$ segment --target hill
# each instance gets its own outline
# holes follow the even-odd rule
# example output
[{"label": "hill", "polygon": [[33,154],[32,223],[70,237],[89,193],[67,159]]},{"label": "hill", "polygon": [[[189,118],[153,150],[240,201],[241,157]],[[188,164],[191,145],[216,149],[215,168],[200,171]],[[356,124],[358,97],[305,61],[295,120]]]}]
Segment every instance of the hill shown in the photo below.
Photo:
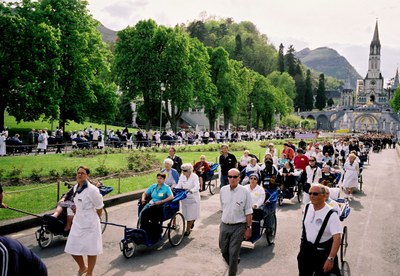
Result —
[{"label": "hill", "polygon": [[99,22],[100,25],[97,27],[98,31],[100,31],[102,35],[103,39],[103,41],[107,43],[111,42],[115,42],[117,38],[117,31],[112,31],[114,30],[109,29]]},{"label": "hill", "polygon": [[348,86],[353,89],[355,89],[356,81],[358,79],[362,79],[361,75],[356,71],[352,65],[348,62],[346,58],[340,55],[336,50],[329,48],[325,47],[321,47],[313,50],[306,48],[296,53],[296,57],[300,59],[303,64],[312,69],[323,73],[328,76],[331,76],[344,82],[346,87]]}]

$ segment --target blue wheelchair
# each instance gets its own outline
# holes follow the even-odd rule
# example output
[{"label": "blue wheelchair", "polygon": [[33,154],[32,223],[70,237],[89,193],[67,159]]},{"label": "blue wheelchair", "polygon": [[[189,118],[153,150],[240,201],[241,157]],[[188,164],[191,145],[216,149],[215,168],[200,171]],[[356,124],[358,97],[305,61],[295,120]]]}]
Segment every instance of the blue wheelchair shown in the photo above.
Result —
[{"label": "blue wheelchair", "polygon": [[[113,223],[106,223],[108,224],[124,228],[124,238],[119,242],[121,252],[125,258],[129,258],[134,255],[138,246],[143,245],[147,247],[150,247],[164,239],[164,237],[168,234],[169,243],[173,246],[178,246],[183,240],[186,226],[184,215],[180,212],[179,213],[180,205],[179,201],[185,199],[187,192],[183,189],[174,189],[174,198],[173,200],[162,205],[160,208],[163,208],[162,213],[162,218],[160,228],[160,232],[156,240],[152,239],[150,233],[141,227],[141,212],[144,206],[139,205],[139,211],[138,209],[139,216],[137,226],[137,228],[128,228],[127,226]],[[146,208],[155,208],[147,206]],[[167,221],[166,225],[163,224]]]},{"label": "blue wheelchair", "polygon": [[277,228],[276,207],[279,195],[279,188],[265,188],[266,195],[266,199],[262,208],[253,210],[252,232],[252,236],[250,240],[253,243],[257,242],[264,234],[269,245],[274,244],[275,240],[276,232]]}]

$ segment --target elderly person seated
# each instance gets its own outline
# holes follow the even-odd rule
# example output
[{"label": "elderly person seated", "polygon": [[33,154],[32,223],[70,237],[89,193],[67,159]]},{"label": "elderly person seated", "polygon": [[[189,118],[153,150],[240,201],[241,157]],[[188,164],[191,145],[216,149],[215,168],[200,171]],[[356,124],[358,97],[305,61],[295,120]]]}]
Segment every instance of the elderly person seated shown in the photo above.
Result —
[{"label": "elderly person seated", "polygon": [[320,183],[323,185],[324,185],[325,191],[325,194],[326,202],[334,211],[338,213],[339,217],[340,215],[341,209],[339,205],[336,201],[331,198],[330,193],[330,188],[327,186],[325,186],[324,183]]},{"label": "elderly person seated", "polygon": [[243,154],[244,155],[240,157],[238,167],[239,171],[241,171],[249,164],[252,157],[248,154],[250,153],[249,150],[245,150]]},{"label": "elderly person seated", "polygon": [[165,184],[166,184],[172,189],[175,187],[179,180],[179,173],[174,169],[172,167],[174,163],[174,162],[172,159],[168,158],[163,161],[164,167],[165,168],[161,170],[161,173],[163,173],[166,175]]},{"label": "elderly person seated", "polygon": [[186,232],[185,235],[189,236],[191,232],[191,229],[193,229],[195,220],[200,217],[200,203],[199,182],[199,178],[193,171],[193,167],[190,163],[186,163],[181,166],[182,171],[182,175],[180,176],[179,181],[175,188],[185,189],[188,193],[186,198],[182,200],[182,212],[187,222]]},{"label": "elderly person seated", "polygon": [[255,174],[253,173],[257,174],[260,172],[261,168],[257,163],[257,159],[255,158],[251,158],[250,163],[242,170],[241,174],[241,178],[243,179],[241,183],[243,185],[245,185],[249,183],[249,179],[250,175]]},{"label": "elderly person seated", "polygon": [[321,177],[318,182],[321,183],[324,181],[328,182],[331,187],[332,187],[336,186],[338,182],[337,177],[338,175],[333,171],[329,165],[324,165],[322,169],[321,176]]},{"label": "elderly person seated", "polygon": [[162,228],[163,204],[169,201],[173,200],[174,196],[172,192],[170,187],[165,183],[166,178],[166,174],[162,173],[157,173],[157,183],[151,185],[142,195],[140,203],[142,205],[139,207],[141,210],[139,217],[140,221],[140,228],[145,230],[148,235],[149,239],[154,243],[158,241],[161,236]]},{"label": "elderly person seated", "polygon": [[253,219],[252,228],[252,240],[256,240],[260,235],[260,220],[264,217],[264,213],[262,208],[265,200],[266,194],[265,196],[265,191],[259,184],[258,186],[259,176],[258,172],[250,175],[249,180],[250,178],[250,184],[246,185],[245,188],[250,192],[252,204],[253,212],[252,221]]},{"label": "elderly person seated", "polygon": [[205,188],[205,183],[207,179],[207,174],[210,169],[210,167],[206,159],[205,155],[201,155],[200,157],[200,161],[196,162],[194,166],[194,170],[197,175],[199,178],[200,187],[200,191],[203,191]]}]

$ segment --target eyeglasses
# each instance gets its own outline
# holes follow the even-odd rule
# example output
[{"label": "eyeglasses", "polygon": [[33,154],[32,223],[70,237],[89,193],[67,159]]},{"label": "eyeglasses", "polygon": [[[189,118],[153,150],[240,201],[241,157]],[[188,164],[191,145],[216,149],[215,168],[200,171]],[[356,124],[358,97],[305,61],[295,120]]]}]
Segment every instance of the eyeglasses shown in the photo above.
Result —
[{"label": "eyeglasses", "polygon": [[317,196],[321,194],[322,193],[314,192],[310,192],[309,195],[312,196],[310,195]]},{"label": "eyeglasses", "polygon": [[226,176],[229,178],[233,178],[236,179],[240,176],[238,175],[233,175],[235,176],[231,175]]}]

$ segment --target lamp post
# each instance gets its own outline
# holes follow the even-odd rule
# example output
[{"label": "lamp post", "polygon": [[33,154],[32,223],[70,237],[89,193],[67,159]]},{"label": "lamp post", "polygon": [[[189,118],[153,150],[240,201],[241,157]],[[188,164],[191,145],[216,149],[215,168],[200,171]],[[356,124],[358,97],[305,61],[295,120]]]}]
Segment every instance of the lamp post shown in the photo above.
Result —
[{"label": "lamp post", "polygon": [[251,110],[250,125],[250,132],[252,128],[252,121],[253,109],[254,105],[255,104],[251,103]]},{"label": "lamp post", "polygon": [[166,88],[165,87],[164,83],[162,82],[160,85],[160,134],[161,136],[162,120],[162,95]]}]

